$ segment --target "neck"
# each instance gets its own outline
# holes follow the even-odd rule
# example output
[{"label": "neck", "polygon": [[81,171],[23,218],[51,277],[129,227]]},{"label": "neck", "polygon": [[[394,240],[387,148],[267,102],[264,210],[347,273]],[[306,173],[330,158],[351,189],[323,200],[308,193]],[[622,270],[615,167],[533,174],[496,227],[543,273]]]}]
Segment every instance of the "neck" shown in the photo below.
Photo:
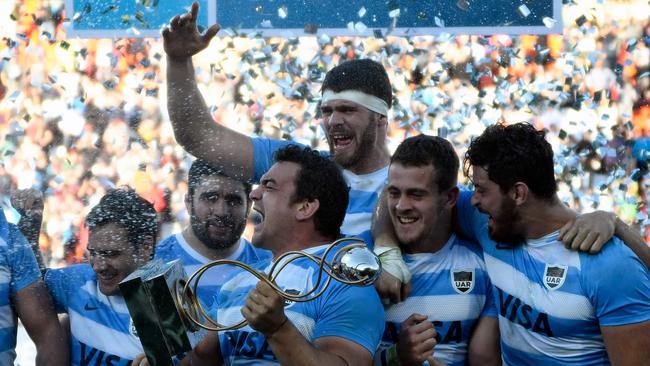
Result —
[{"label": "neck", "polygon": [[273,260],[276,260],[277,258],[290,251],[301,251],[310,248],[328,244],[334,241],[334,239],[328,238],[314,231],[311,233],[300,233],[294,232],[292,238],[285,240],[275,248],[271,249],[273,256]]},{"label": "neck", "polygon": [[525,229],[525,239],[534,239],[542,237],[558,230],[568,222],[572,220],[577,216],[576,212],[571,209],[562,203],[556,195],[551,202],[539,200],[534,198],[526,208],[522,210],[522,225]]},{"label": "neck", "polygon": [[216,260],[226,258],[233,254],[238,248],[239,239],[232,245],[226,248],[222,249],[214,249],[210,248],[203,243],[194,233],[191,226],[187,226],[182,232],[182,236],[190,246],[199,253],[205,257],[212,260]]},{"label": "neck", "polygon": [[348,170],[355,174],[359,175],[368,174],[374,172],[383,168],[389,165],[390,159],[390,154],[386,145],[382,143],[382,147],[374,149],[367,158],[351,167]]},{"label": "neck", "polygon": [[428,253],[436,253],[442,249],[449,240],[452,234],[451,223],[447,225],[434,225],[435,229],[431,231],[427,238],[418,243],[416,243],[406,246],[399,245],[407,254]]}]

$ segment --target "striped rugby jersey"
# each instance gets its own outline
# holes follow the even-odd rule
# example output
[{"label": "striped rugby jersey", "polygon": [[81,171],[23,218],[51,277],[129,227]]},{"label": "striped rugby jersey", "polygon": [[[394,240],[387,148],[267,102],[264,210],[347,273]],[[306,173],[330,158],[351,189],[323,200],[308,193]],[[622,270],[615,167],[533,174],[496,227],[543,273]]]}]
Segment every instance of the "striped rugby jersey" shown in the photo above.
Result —
[{"label": "striped rugby jersey", "polygon": [[[205,264],[213,261],[202,255],[190,246],[184,238],[182,234],[178,233],[168,237],[156,245],[154,258],[166,261],[180,260],[188,277]],[[198,295],[201,301],[204,306],[211,307],[214,301],[214,297],[218,292],[221,285],[226,281],[231,278],[238,268],[230,265],[223,265],[214,267],[204,273],[200,280],[198,290]],[[236,244],[238,248],[234,253],[225,259],[236,260],[248,264],[253,264],[261,261],[270,259],[272,255],[270,251],[259,248],[257,248],[245,239],[240,237],[240,241]]]},{"label": "striped rugby jersey", "polygon": [[[460,238],[453,234],[443,248],[434,253],[403,254],[404,259],[412,275],[412,291],[406,300],[398,304],[388,306],[385,310],[386,316],[386,326],[378,354],[375,358],[375,365],[388,365],[386,349],[398,342],[401,323],[414,313],[425,314],[434,325],[437,332],[437,344],[434,349],[434,358],[449,366],[461,366],[467,364],[467,355],[470,336],[479,318],[484,316],[497,317],[490,281],[486,272],[482,251],[477,244]],[[426,361],[423,365],[429,365]]]},{"label": "striped rugby jersey", "polygon": [[71,365],[124,366],[131,364],[131,360],[144,352],[134,327],[125,302],[122,296],[106,296],[100,292],[95,273],[89,264],[79,264],[60,269],[51,269],[46,272],[45,281],[53,298],[58,312],[65,312],[69,314],[70,328],[70,349]]},{"label": "striped rugby jersey", "polygon": [[[372,215],[378,200],[386,183],[388,175],[388,166],[371,173],[362,175],[357,175],[345,169],[342,170],[345,180],[350,188],[349,195],[349,202],[344,221],[341,227],[341,232],[347,236],[356,236],[370,232]],[[279,149],[290,144],[301,145],[295,142],[283,140],[276,140],[264,138],[252,138],[254,154],[254,181],[258,182],[262,175],[271,168],[274,162],[273,157],[275,152]],[[320,151],[321,155],[325,156],[329,156],[329,152],[324,151]],[[372,247],[373,244],[371,240],[368,244]]]},{"label": "striped rugby jersey", "polygon": [[[372,286],[362,287],[345,285],[333,279],[322,296],[308,302],[285,302],[285,314],[307,340],[311,342],[321,337],[334,336],[344,338],[363,346],[370,354],[374,354],[380,341],[384,326],[384,314],[378,295]],[[251,365],[256,364],[275,365],[279,364],[264,336],[247,325],[239,330],[220,332],[219,337],[221,352],[226,365]],[[217,320],[223,324],[234,324],[243,319],[240,311],[250,290],[256,286],[258,279],[248,274],[242,273],[223,285],[219,297]],[[287,265],[276,280],[277,284],[289,293],[304,293],[312,288],[318,274],[317,265],[307,259],[299,259]],[[320,256],[328,246],[318,246],[303,251]],[[263,267],[267,273],[271,269],[269,265]],[[326,277],[324,277],[319,288],[321,290]]]},{"label": "striped rugby jersey", "polygon": [[497,249],[497,243],[489,239],[487,217],[471,205],[471,192],[461,192],[457,205],[462,230],[482,244],[486,267],[493,285],[495,301],[499,315],[502,355],[505,365],[608,365],[609,361],[599,326],[618,326],[650,320],[650,274],[637,257],[617,238],[611,239],[600,253],[593,255],[567,250],[557,239],[558,231],[538,239],[530,240],[515,249]]},{"label": "striped rugby jersey", "polygon": [[7,222],[2,211],[0,211],[0,365],[12,365],[16,356],[15,352],[17,329],[17,317],[12,308],[11,297],[20,291],[40,280],[40,271],[31,248],[16,226]]}]

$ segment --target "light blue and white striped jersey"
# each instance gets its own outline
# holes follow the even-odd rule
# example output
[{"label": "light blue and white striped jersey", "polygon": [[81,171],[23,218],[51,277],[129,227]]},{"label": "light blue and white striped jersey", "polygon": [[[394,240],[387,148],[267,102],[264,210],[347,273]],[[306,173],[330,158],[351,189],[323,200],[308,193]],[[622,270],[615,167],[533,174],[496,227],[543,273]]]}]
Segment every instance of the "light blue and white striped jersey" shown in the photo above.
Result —
[{"label": "light blue and white striped jersey", "polygon": [[45,281],[53,298],[58,312],[66,312],[69,316],[71,337],[70,338],[70,349],[71,365],[124,366],[131,364],[131,360],[144,352],[129,313],[123,297],[118,295],[106,296],[99,289],[95,273],[89,264],[79,264],[60,269],[51,269],[46,272]]},{"label": "light blue and white striped jersey", "polygon": [[460,223],[463,231],[482,245],[487,270],[493,285],[495,300],[499,314],[502,355],[505,365],[608,365],[609,361],[599,326],[618,326],[650,320],[650,274],[640,260],[617,237],[610,240],[601,252],[595,255],[567,250],[557,239],[558,231],[535,240],[530,240],[516,248],[497,249],[497,243],[489,239],[487,217],[471,205],[471,192],[461,192],[457,205]]},{"label": "light blue and white striped jersey", "polygon": [[3,212],[0,210],[0,365],[12,365],[16,356],[15,352],[17,328],[17,318],[11,304],[11,296],[40,280],[40,271],[31,248],[19,230],[15,225],[7,223]]},{"label": "light blue and white striped jersey", "polygon": [[[333,279],[321,297],[307,302],[286,302],[285,307],[285,314],[307,340],[311,342],[319,338],[332,336],[343,338],[361,345],[372,355],[377,349],[384,327],[384,312],[379,298],[373,286],[362,287],[345,285]],[[219,337],[221,352],[226,365],[250,365],[254,364],[275,365],[279,364],[263,334],[247,326],[238,330],[220,332]],[[243,319],[240,311],[250,290],[256,286],[258,279],[243,272],[222,286],[219,296],[217,319],[221,324],[234,324]],[[307,259],[298,259],[285,267],[275,282],[287,292],[298,294],[312,289],[318,274],[318,266]],[[317,246],[304,251],[316,255],[321,255],[328,246]],[[270,265],[261,268],[267,273],[270,269]],[[326,277],[324,277],[319,288],[323,287]]]},{"label": "light blue and white striped jersey", "polygon": [[413,314],[417,313],[428,316],[428,320],[433,323],[437,332],[437,344],[434,350],[434,358],[448,366],[461,366],[466,364],[469,338],[480,317],[498,317],[492,294],[491,284],[485,268],[482,251],[477,244],[460,238],[452,234],[445,247],[434,253],[403,254],[404,259],[412,275],[412,292],[404,302],[389,306],[385,309],[386,317],[386,326],[380,347],[375,359],[375,365],[388,365],[386,349],[398,342],[400,329],[400,324]]},{"label": "light blue and white striped jersey", "polygon": [[[181,232],[168,237],[156,245],[154,258],[163,260],[167,262],[178,259],[180,260],[188,277],[202,266],[213,261],[192,248],[183,237]],[[206,307],[211,307],[214,301],[214,297],[218,292],[221,285],[226,281],[231,278],[238,268],[230,265],[216,266],[207,271],[201,278],[199,283],[198,292],[199,299]],[[241,238],[237,245],[238,247],[232,255],[224,259],[236,260],[248,264],[253,264],[270,259],[272,255],[270,251],[258,248],[253,245],[245,239]]]},{"label": "light blue and white striped jersey", "polygon": [[[358,236],[370,232],[372,215],[378,200],[386,183],[388,175],[388,166],[371,173],[362,175],[357,175],[346,169],[342,170],[345,180],[350,188],[349,195],[349,202],[344,221],[341,227],[341,232],[346,236]],[[274,162],[273,157],[275,152],[279,149],[290,144],[301,145],[295,142],[283,140],[276,140],[264,138],[252,138],[254,154],[254,181],[258,182],[262,175],[271,168]],[[321,155],[329,157],[329,152],[324,151],[320,151]],[[366,243],[372,248],[373,242],[371,241]]]}]

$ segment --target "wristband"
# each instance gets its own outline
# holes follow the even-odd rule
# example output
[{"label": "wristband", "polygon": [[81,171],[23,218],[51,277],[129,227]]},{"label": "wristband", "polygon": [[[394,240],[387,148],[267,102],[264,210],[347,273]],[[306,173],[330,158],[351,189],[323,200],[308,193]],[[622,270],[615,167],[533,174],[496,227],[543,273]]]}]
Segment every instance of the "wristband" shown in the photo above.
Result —
[{"label": "wristband", "polygon": [[384,246],[380,247],[376,246],[374,249],[374,253],[379,257],[382,267],[382,269],[398,279],[404,284],[410,282],[411,278],[411,274],[407,266],[402,257],[400,249],[396,247],[386,247]]}]

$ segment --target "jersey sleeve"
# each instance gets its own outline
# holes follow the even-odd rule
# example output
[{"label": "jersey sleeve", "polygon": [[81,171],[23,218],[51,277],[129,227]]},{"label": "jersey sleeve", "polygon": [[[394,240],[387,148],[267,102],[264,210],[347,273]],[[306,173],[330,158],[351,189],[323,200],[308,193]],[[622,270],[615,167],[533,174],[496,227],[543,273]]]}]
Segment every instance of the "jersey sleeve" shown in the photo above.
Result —
[{"label": "jersey sleeve", "polygon": [[487,285],[485,289],[485,303],[482,311],[480,317],[486,317],[484,316],[490,317],[497,318],[498,316],[493,292],[491,282],[487,278]]},{"label": "jersey sleeve", "polygon": [[384,310],[373,286],[360,287],[337,284],[331,284],[325,296],[319,299],[322,312],[322,316],[317,323],[314,333],[314,339],[329,336],[341,337],[356,343],[367,349],[373,356],[377,349],[383,333],[385,322]]},{"label": "jersey sleeve", "polygon": [[254,165],[253,180],[257,184],[262,176],[262,175],[270,169],[274,162],[274,155],[276,151],[288,145],[295,145],[304,146],[301,144],[296,142],[285,140],[278,140],[266,138],[251,138],[253,146]]},{"label": "jersey sleeve", "polygon": [[61,269],[48,269],[44,278],[49,292],[53,299],[57,313],[67,312],[68,307],[69,289],[68,285],[70,282],[66,267]]},{"label": "jersey sleeve", "polygon": [[471,203],[471,199],[473,195],[472,191],[461,189],[456,205],[456,218],[458,221],[458,225],[463,235],[479,243],[480,242],[479,238],[482,230],[485,230],[487,225],[487,216],[479,212]]},{"label": "jersey sleeve", "polygon": [[650,273],[644,265],[628,247],[618,238],[614,238],[607,243],[601,252],[595,255],[581,254],[581,281],[595,309],[596,314],[601,326],[616,326],[636,323],[650,320]]},{"label": "jersey sleeve", "polygon": [[30,246],[27,241],[15,225],[9,225],[8,232],[9,245],[10,247],[9,258],[11,274],[10,291],[12,295],[36,282],[40,279],[41,275],[35,256]]}]

